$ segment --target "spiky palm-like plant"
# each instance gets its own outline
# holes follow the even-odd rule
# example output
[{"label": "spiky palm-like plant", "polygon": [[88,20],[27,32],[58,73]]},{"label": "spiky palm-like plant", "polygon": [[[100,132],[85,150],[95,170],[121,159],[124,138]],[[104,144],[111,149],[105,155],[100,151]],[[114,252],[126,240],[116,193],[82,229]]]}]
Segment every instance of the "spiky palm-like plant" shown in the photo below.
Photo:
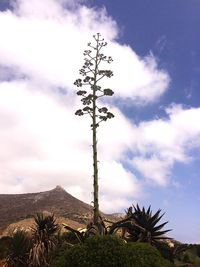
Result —
[{"label": "spiky palm-like plant", "polygon": [[164,235],[168,232],[172,230],[160,230],[169,222],[165,222],[163,223],[158,225],[159,221],[160,221],[164,214],[160,215],[161,211],[160,209],[154,214],[152,213],[151,206],[146,210],[144,207],[141,210],[137,203],[136,207],[134,206],[133,205],[134,211],[133,211],[132,207],[128,209],[127,216],[133,221],[132,228],[132,229],[128,228],[127,231],[127,236],[129,240],[133,241],[142,242],[146,242],[156,246],[165,239],[170,239]]},{"label": "spiky palm-like plant", "polygon": [[56,243],[56,234],[58,230],[58,225],[54,216],[55,215],[45,215],[42,213],[40,213],[35,216],[34,221],[35,219],[35,226],[32,230],[33,234],[33,246],[30,251],[30,266],[37,267],[44,266],[42,267],[49,266],[50,259],[51,257],[51,253]]},{"label": "spiky palm-like plant", "polygon": [[17,229],[12,235],[10,238],[8,248],[8,254],[5,260],[5,262],[4,266],[15,267],[24,267],[28,266],[29,262],[29,253],[31,245],[31,240],[27,233],[25,231]]}]

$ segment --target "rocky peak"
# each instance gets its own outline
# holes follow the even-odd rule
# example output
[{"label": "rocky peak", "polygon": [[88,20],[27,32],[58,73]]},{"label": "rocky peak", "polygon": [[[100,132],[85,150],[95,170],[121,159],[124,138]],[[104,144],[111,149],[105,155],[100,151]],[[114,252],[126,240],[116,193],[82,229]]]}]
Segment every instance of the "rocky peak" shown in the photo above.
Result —
[{"label": "rocky peak", "polygon": [[62,191],[66,192],[64,188],[62,186],[58,185],[52,190],[62,192],[64,192]]}]

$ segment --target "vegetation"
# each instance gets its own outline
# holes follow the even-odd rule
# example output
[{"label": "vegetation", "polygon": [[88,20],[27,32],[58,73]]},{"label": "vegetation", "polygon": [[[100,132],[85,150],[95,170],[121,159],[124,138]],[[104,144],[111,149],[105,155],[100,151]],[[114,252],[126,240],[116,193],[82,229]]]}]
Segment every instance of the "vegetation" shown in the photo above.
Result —
[{"label": "vegetation", "polygon": [[61,255],[55,259],[51,266],[54,267],[101,267],[147,267],[169,267],[174,265],[162,258],[158,251],[154,248],[147,244],[141,243],[125,243],[124,240],[116,236],[107,236],[96,236],[88,238],[85,243],[75,246],[71,249],[67,250]]},{"label": "vegetation", "polygon": [[0,240],[0,246],[2,249],[1,255],[1,259],[4,259],[5,264],[3,265],[6,267],[42,267],[49,266],[54,249],[58,242],[58,233],[57,235],[59,229],[55,219],[54,215],[37,214],[34,219],[35,219],[35,225],[30,233],[23,230],[18,229],[9,237],[5,237]]},{"label": "vegetation", "polygon": [[80,71],[80,75],[84,77],[83,79],[77,79],[74,84],[78,87],[86,86],[90,89],[87,91],[83,90],[79,90],[76,94],[82,97],[81,100],[84,107],[76,111],[75,115],[81,116],[87,114],[91,117],[92,123],[91,125],[93,138],[92,137],[93,159],[93,180],[94,198],[93,202],[94,206],[94,216],[93,221],[94,225],[98,225],[99,221],[99,210],[98,187],[98,168],[97,145],[97,128],[101,122],[106,121],[114,117],[114,115],[110,112],[109,112],[107,107],[101,107],[97,106],[98,99],[104,96],[111,96],[115,93],[111,89],[107,88],[102,88],[99,84],[101,80],[105,77],[109,78],[113,76],[112,70],[101,69],[101,65],[105,65],[105,62],[110,63],[114,60],[110,57],[105,56],[102,52],[102,48],[108,44],[104,40],[98,32],[97,34],[93,36],[95,41],[94,45],[88,42],[89,49],[84,51],[84,64]]},{"label": "vegetation", "polygon": [[33,230],[33,242],[32,249],[31,247],[29,258],[30,256],[30,266],[37,267],[44,266],[48,266],[51,259],[52,252],[57,242],[56,234],[58,230],[58,225],[56,222],[54,215],[49,215],[45,216],[44,214],[37,214],[35,218],[35,227],[31,230]]},{"label": "vegetation", "polygon": [[164,242],[157,247],[163,257],[174,263],[178,261],[183,261],[181,260],[182,256],[188,248],[188,246],[184,244],[180,244],[177,242],[170,243]]},{"label": "vegetation", "polygon": [[191,266],[200,267],[200,245],[195,245],[189,244],[191,245],[187,245],[187,249],[181,253],[180,253],[178,258],[176,258],[175,262],[177,265],[178,266],[182,264],[183,262],[191,265],[188,266]]},{"label": "vegetation", "polygon": [[29,257],[29,253],[31,244],[31,241],[28,235],[25,231],[19,230],[18,230],[13,233],[8,245],[7,255],[5,259],[5,266],[11,267],[15,267],[28,266]]},{"label": "vegetation", "polygon": [[8,236],[4,236],[0,238],[0,260],[5,259],[9,252],[9,249],[11,245],[12,239],[12,237]]},{"label": "vegetation", "polygon": [[151,205],[147,210],[143,207],[141,210],[137,203],[136,207],[134,206],[129,208],[127,212],[127,217],[133,222],[131,228],[127,228],[126,230],[128,239],[134,242],[146,242],[151,244],[154,246],[159,246],[161,242],[165,239],[169,239],[169,237],[163,236],[167,233],[171,230],[160,230],[169,222],[165,222],[159,225],[157,225],[163,216],[164,214],[160,215],[161,210],[159,210],[154,214],[152,214]]},{"label": "vegetation", "polygon": [[[176,242],[171,242],[171,246],[164,240],[159,242],[159,246],[155,246],[155,242],[149,242],[145,239],[137,239],[136,241],[128,237],[131,227],[136,227],[136,224],[131,222],[133,220],[129,214],[122,220],[115,223],[104,225],[104,234],[99,234],[99,229],[92,225],[88,225],[89,232],[85,229],[84,238],[80,243],[73,232],[65,232],[61,234],[58,226],[53,215],[48,215],[38,214],[35,218],[35,225],[30,233],[20,230],[15,231],[10,237],[4,237],[0,239],[1,259],[4,259],[4,266],[7,267],[38,267],[42,266],[63,267],[74,266],[78,267],[93,266],[108,266],[141,267],[146,266],[151,267],[193,266],[197,267],[200,266],[200,245],[183,245]],[[121,228],[130,230],[125,233],[117,231]],[[141,227],[141,229],[141,235],[143,232]],[[140,209],[142,211],[146,209]]]}]

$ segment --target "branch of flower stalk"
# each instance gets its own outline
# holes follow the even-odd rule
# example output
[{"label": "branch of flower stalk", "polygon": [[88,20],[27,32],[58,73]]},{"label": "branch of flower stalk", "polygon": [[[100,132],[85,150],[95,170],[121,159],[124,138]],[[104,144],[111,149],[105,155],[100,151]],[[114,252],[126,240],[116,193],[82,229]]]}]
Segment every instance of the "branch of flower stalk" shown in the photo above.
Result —
[{"label": "branch of flower stalk", "polygon": [[74,233],[77,238],[81,244],[83,241],[83,236],[78,230],[74,229],[67,225],[68,224],[63,223],[64,228]]},{"label": "branch of flower stalk", "polygon": [[98,80],[97,78],[97,82],[106,76],[106,74],[102,75]]}]

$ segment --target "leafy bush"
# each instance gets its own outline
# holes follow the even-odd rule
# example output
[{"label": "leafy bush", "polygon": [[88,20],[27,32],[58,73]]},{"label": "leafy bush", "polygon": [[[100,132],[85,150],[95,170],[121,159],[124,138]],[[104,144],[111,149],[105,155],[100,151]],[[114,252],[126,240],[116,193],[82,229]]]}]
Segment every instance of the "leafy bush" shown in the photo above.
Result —
[{"label": "leafy bush", "polygon": [[122,266],[122,261],[121,256],[123,253],[124,242],[123,240],[113,236],[96,236],[88,238],[83,244],[76,245],[72,248],[65,251],[63,255],[56,259],[52,265],[52,266],[57,267],[69,267],[67,266],[74,267],[85,267],[100,266],[105,267],[103,266],[108,266],[108,262],[112,264],[109,266]]},{"label": "leafy bush", "polygon": [[196,247],[194,246],[190,246],[190,248],[185,251],[183,255],[182,262],[193,264],[194,266],[199,267],[200,265],[200,258],[197,253]]},{"label": "leafy bush", "polygon": [[88,238],[83,244],[76,245],[73,247],[64,251],[64,253],[55,259],[51,266],[54,267],[148,267],[170,267],[174,265],[163,259],[157,250],[148,244],[140,243],[125,243],[122,239],[112,235],[108,236],[96,236]]},{"label": "leafy bush", "polygon": [[128,243],[126,247],[127,263],[127,265],[123,265],[123,266],[134,267],[147,267],[145,266],[152,267],[170,267],[174,266],[173,264],[163,258],[162,257],[157,249],[146,243]]}]

